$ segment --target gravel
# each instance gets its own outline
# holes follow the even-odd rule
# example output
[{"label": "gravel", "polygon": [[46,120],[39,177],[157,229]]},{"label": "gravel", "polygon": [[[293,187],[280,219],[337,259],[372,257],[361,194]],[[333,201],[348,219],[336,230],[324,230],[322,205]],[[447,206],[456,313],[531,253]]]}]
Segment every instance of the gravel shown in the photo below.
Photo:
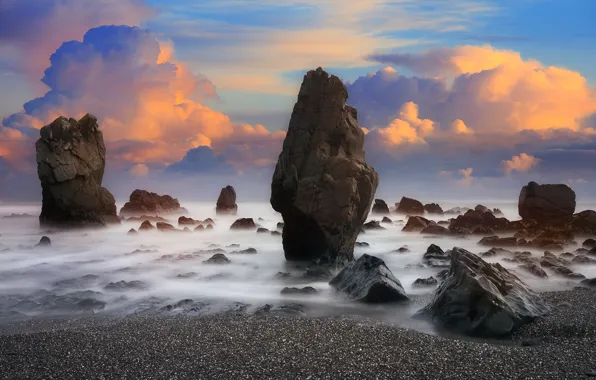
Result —
[{"label": "gravel", "polygon": [[552,314],[520,329],[514,336],[505,340],[491,342],[432,335],[376,322],[366,318],[336,317],[311,318],[244,315],[224,315],[204,317],[131,317],[119,319],[90,318],[67,321],[38,320],[0,326],[0,379],[285,379],[584,379],[596,374],[596,290],[576,289],[571,291],[543,294],[555,306]]}]

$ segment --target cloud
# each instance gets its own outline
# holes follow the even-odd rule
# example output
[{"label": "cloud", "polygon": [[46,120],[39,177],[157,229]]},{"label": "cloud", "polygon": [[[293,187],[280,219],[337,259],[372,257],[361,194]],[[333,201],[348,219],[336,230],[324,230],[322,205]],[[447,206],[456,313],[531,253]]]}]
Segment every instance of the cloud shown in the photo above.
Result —
[{"label": "cloud", "polygon": [[217,173],[222,175],[235,173],[234,167],[227,163],[223,157],[218,155],[210,148],[206,146],[201,146],[188,150],[181,161],[173,164],[167,167],[166,171],[172,173]]},{"label": "cloud", "polygon": [[510,160],[506,160],[502,161],[503,168],[506,173],[510,173],[514,171],[521,172],[526,172],[533,168],[540,163],[541,160],[531,155],[525,153],[521,153],[517,156],[513,156]]},{"label": "cloud", "polygon": [[465,169],[459,169],[458,172],[463,178],[457,181],[459,182],[457,183],[465,187],[469,187],[471,184],[474,177],[472,177],[473,169],[474,168],[467,168]]},{"label": "cloud", "polygon": [[12,55],[3,55],[4,60],[10,58],[9,64],[13,70],[26,74],[31,79],[37,81],[41,76],[45,68],[49,67],[49,57],[63,42],[80,39],[90,29],[98,26],[116,24],[137,25],[154,13],[143,0],[4,0],[0,5],[0,48],[10,49]]},{"label": "cloud", "polygon": [[149,168],[147,165],[143,164],[136,164],[129,170],[132,175],[140,177],[147,176],[149,172]]}]

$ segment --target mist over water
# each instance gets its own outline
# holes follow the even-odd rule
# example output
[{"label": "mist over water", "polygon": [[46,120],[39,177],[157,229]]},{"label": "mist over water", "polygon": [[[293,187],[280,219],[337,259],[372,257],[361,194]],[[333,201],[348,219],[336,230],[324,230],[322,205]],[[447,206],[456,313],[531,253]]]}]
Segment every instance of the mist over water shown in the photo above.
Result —
[{"label": "mist over water", "polygon": [[[96,230],[55,231],[39,228],[38,217],[40,204],[0,204],[0,323],[32,317],[92,313],[117,316],[141,313],[181,313],[201,315],[245,308],[253,310],[266,304],[281,305],[296,303],[306,305],[306,315],[373,315],[385,321],[411,326],[413,322],[409,317],[423,305],[415,302],[406,305],[386,306],[364,305],[348,301],[330,287],[326,281],[313,281],[303,277],[305,265],[285,262],[281,237],[249,231],[230,231],[230,225],[239,217],[251,217],[261,226],[273,231],[282,219],[267,203],[240,203],[237,216],[215,216],[214,202],[180,202],[190,212],[186,215],[201,220],[211,217],[216,222],[212,231],[167,233],[155,230],[127,236],[128,229],[138,229],[140,222],[124,222],[119,226]],[[420,267],[422,256],[430,244],[435,243],[445,250],[458,246],[479,254],[491,248],[476,245],[480,237],[443,237],[401,232],[406,216],[391,214],[392,224],[382,224],[387,230],[369,231],[360,235],[358,241],[368,243],[370,247],[355,247],[356,258],[365,253],[381,257],[409,294],[432,294],[436,288],[413,288],[412,283],[417,279],[436,275],[441,269]],[[576,286],[576,282],[549,274],[549,279],[538,279],[517,269],[517,274],[536,291],[561,290]],[[518,219],[516,202],[486,201],[438,202],[445,210],[457,206],[474,207],[477,203],[500,208],[509,220]],[[304,296],[281,295],[279,291],[285,287],[300,287],[311,286],[319,290],[319,294]],[[222,248],[232,263],[224,265],[203,263],[215,253],[206,251]],[[596,277],[596,266],[583,265],[570,268],[589,277]],[[43,235],[51,237],[52,247],[34,247]],[[596,208],[594,203],[578,203],[577,211]],[[234,253],[248,248],[256,248],[257,254]],[[12,213],[33,215],[32,217],[4,218]],[[518,264],[501,262],[506,268],[515,270]],[[405,253],[394,252],[404,245],[410,250]],[[290,273],[290,277],[276,278],[278,272]],[[451,215],[429,218],[446,221]],[[567,247],[566,251],[573,251],[582,244],[579,238],[577,247]],[[170,217],[170,223],[177,227],[177,217]],[[122,289],[118,289],[118,281],[128,282]],[[94,306],[91,300],[103,302],[102,306]],[[369,220],[380,220],[379,216],[369,215]],[[541,256],[543,251],[534,250],[532,255]],[[487,261],[497,261],[501,257],[490,257]]]}]

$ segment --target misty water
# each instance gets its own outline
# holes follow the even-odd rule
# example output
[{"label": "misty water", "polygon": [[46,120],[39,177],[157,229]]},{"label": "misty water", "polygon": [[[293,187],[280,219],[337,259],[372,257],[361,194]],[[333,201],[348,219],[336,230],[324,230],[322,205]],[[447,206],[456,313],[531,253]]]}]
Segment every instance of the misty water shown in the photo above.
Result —
[{"label": "misty water", "polygon": [[[399,305],[366,305],[348,301],[330,287],[326,281],[314,281],[304,277],[305,266],[286,262],[283,253],[281,236],[258,234],[254,231],[231,231],[230,226],[236,218],[251,217],[261,226],[273,231],[282,219],[267,203],[239,203],[238,216],[216,216],[213,203],[180,202],[190,212],[186,215],[196,219],[214,218],[216,228],[202,232],[170,233],[154,230],[128,236],[127,231],[132,228],[138,229],[140,222],[125,222],[121,225],[98,230],[55,231],[40,228],[38,222],[39,204],[0,204],[0,323],[29,318],[84,315],[89,314],[116,316],[139,314],[176,314],[205,315],[230,311],[252,312],[267,304],[275,306],[303,304],[306,315],[366,315],[387,322],[424,330],[430,328],[422,322],[416,322],[411,317],[423,304],[416,302]],[[491,248],[478,246],[479,236],[458,237],[441,237],[402,232],[405,216],[391,213],[392,224],[383,224],[386,230],[367,231],[359,236],[358,242],[367,242],[369,246],[355,248],[355,257],[368,253],[382,258],[401,283],[408,294],[432,294],[436,287],[416,288],[411,285],[417,279],[436,275],[441,269],[420,267],[422,256],[432,242],[445,250],[458,246],[478,254]],[[538,279],[522,271],[515,272],[536,291],[563,290],[575,286],[578,282],[551,275],[546,279]],[[483,205],[500,208],[509,220],[518,219],[516,203],[484,200]],[[311,286],[320,291],[314,295],[283,295],[279,292],[285,287],[300,287]],[[224,250],[231,263],[223,265],[203,263],[214,254],[217,248]],[[582,265],[571,269],[588,277],[596,277],[596,266]],[[474,207],[478,202],[439,202],[445,210],[457,206]],[[51,238],[51,247],[34,247],[43,234]],[[594,209],[596,204],[578,202],[577,210]],[[256,248],[257,254],[234,253],[248,248]],[[4,217],[13,213],[33,215],[29,217]],[[518,264],[502,262],[505,267],[515,270]],[[565,249],[572,252],[582,244],[580,239],[577,247],[570,246]],[[410,252],[394,252],[405,245]],[[290,273],[289,277],[279,278],[278,272]],[[379,216],[369,215],[369,220],[381,220]],[[445,220],[453,216],[445,215],[434,220]],[[169,221],[177,227],[177,218],[172,217]],[[542,251],[534,250],[532,254],[542,256]],[[486,260],[497,261],[499,256]]]}]

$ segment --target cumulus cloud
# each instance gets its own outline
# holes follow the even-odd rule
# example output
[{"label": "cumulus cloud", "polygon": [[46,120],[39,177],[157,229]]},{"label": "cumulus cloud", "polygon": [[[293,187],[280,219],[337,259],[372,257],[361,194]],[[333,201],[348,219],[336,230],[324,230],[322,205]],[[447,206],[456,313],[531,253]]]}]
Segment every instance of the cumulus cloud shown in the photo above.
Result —
[{"label": "cumulus cloud", "polygon": [[525,153],[521,153],[517,156],[513,156],[510,160],[506,160],[502,161],[503,168],[506,173],[510,173],[514,171],[521,172],[526,172],[533,168],[540,163],[540,159]]},{"label": "cumulus cloud", "polygon": [[136,164],[130,169],[130,173],[136,176],[140,177],[147,176],[149,172],[149,168],[147,165],[143,164]]},{"label": "cumulus cloud", "polygon": [[144,0],[3,0],[0,5],[0,47],[11,50],[13,54],[3,57],[12,59],[8,62],[14,70],[25,74],[31,79],[37,81],[50,64],[49,57],[63,42],[80,39],[90,29],[98,26],[115,24],[138,25],[142,21],[153,14],[152,10],[147,6]]}]

